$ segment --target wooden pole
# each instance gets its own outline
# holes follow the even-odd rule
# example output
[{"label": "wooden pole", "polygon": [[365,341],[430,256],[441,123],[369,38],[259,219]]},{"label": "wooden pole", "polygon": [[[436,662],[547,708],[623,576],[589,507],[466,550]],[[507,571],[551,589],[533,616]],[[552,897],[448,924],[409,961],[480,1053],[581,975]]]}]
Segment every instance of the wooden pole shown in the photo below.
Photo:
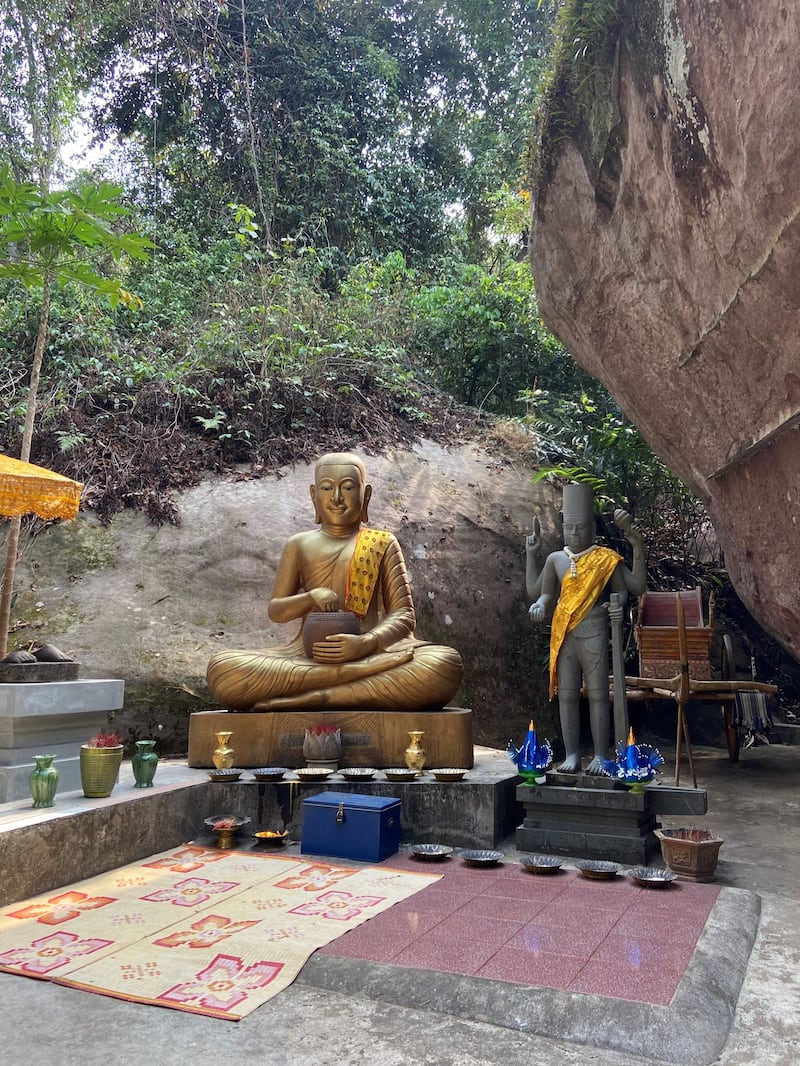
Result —
[{"label": "wooden pole", "polygon": [[[611,621],[612,663],[613,671],[613,707],[614,743],[625,743],[628,735],[629,723],[623,641],[623,629],[622,618]],[[610,599],[612,606],[621,606],[621,598],[619,593],[612,593]]]}]

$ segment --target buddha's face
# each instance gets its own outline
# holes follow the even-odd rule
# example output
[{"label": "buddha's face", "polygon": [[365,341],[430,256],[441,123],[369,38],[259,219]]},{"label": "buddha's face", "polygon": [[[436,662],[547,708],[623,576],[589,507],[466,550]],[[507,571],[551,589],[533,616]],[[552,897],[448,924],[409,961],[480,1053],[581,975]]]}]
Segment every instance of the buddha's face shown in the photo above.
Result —
[{"label": "buddha's face", "polygon": [[580,552],[590,547],[594,542],[594,534],[595,528],[593,518],[588,516],[564,516],[563,523],[564,544],[573,552]]},{"label": "buddha's face", "polygon": [[336,530],[348,530],[359,525],[364,515],[366,505],[371,495],[371,487],[364,484],[362,473],[358,466],[345,462],[335,462],[317,466],[315,483],[311,488],[311,495],[315,506],[317,519],[326,527]]}]

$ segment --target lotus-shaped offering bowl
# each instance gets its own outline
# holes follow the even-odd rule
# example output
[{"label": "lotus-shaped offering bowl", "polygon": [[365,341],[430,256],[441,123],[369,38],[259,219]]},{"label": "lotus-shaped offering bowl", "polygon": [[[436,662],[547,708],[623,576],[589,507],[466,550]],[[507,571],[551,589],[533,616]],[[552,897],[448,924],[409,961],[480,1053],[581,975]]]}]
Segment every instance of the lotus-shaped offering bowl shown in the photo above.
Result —
[{"label": "lotus-shaped offering bowl", "polygon": [[468,772],[466,768],[460,768],[444,767],[440,768],[431,769],[431,773],[437,781],[446,782],[461,781]]},{"label": "lotus-shaped offering bowl", "polygon": [[446,859],[450,856],[454,849],[449,846],[432,843],[420,843],[412,846],[412,855],[419,860],[428,861],[442,861]]},{"label": "lotus-shaped offering bowl", "polygon": [[252,772],[254,779],[259,782],[273,782],[282,780],[286,772],[286,767],[263,767],[253,769]]},{"label": "lotus-shaped offering bowl", "polygon": [[628,876],[638,884],[644,887],[653,888],[662,888],[669,887],[672,881],[676,880],[678,875],[672,871],[667,869],[660,869],[648,867],[635,867],[628,870]]},{"label": "lotus-shaped offering bowl", "polygon": [[327,780],[334,771],[332,768],[312,767],[306,767],[304,768],[299,768],[294,771],[299,780],[314,783]]},{"label": "lotus-shaped offering bowl", "polygon": [[620,866],[615,862],[600,860],[583,860],[576,863],[577,868],[584,877],[589,879],[604,880],[614,879],[620,870]]},{"label": "lotus-shaped offering bowl", "polygon": [[231,782],[238,781],[242,774],[242,770],[237,768],[222,768],[209,771],[209,776],[212,782]]},{"label": "lotus-shaped offering bowl", "polygon": [[494,866],[503,859],[503,853],[500,851],[484,849],[468,850],[461,852],[461,859],[466,865],[476,867]]},{"label": "lotus-shaped offering bowl", "polygon": [[240,828],[250,822],[251,818],[231,815],[215,815],[205,819],[204,824],[218,835],[218,847],[225,849],[233,848],[235,844],[235,837]]},{"label": "lotus-shaped offering bowl", "polygon": [[371,780],[377,772],[375,768],[367,767],[353,767],[340,770],[341,775],[347,780],[362,781]]},{"label": "lotus-shaped offering bowl", "polygon": [[542,854],[534,854],[521,858],[520,863],[525,870],[531,873],[538,874],[549,874],[556,873],[561,869],[564,860],[558,856]]},{"label": "lotus-shaped offering bowl", "polygon": [[391,767],[384,770],[385,777],[389,780],[395,782],[409,782],[416,779],[418,771],[407,767]]}]

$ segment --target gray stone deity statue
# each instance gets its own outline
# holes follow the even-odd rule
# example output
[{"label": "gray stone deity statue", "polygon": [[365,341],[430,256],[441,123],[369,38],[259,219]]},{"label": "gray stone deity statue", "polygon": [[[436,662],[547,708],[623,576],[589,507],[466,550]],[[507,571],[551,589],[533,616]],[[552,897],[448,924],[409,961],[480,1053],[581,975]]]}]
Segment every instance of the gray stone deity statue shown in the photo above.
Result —
[{"label": "gray stone deity statue", "polygon": [[[594,756],[585,773],[602,774],[601,761],[607,757],[610,741],[609,669],[609,612],[622,613],[628,594],[641,595],[647,586],[643,538],[625,511],[616,510],[614,520],[632,546],[633,566],[630,570],[616,551],[595,544],[593,493],[589,485],[572,483],[564,487],[562,512],[564,547],[548,555],[540,574],[536,559],[541,540],[538,520],[526,542],[526,583],[529,596],[535,599],[528,611],[531,619],[539,623],[551,617],[550,668],[550,696],[558,695],[561,730],[566,753],[558,771],[572,774],[580,771],[580,699],[582,682],[587,689]],[[619,593],[618,604],[609,606],[610,593]]]}]

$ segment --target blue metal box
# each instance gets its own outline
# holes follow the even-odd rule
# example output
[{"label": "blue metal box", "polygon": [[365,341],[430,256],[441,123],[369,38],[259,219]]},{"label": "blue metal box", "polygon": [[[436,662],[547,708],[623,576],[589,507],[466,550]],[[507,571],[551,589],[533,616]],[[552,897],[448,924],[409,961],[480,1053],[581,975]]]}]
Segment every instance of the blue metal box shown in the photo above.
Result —
[{"label": "blue metal box", "polygon": [[342,858],[358,861],[377,862],[398,852],[401,829],[400,818],[401,804],[398,798],[327,791],[304,800],[301,839],[301,853]]}]

